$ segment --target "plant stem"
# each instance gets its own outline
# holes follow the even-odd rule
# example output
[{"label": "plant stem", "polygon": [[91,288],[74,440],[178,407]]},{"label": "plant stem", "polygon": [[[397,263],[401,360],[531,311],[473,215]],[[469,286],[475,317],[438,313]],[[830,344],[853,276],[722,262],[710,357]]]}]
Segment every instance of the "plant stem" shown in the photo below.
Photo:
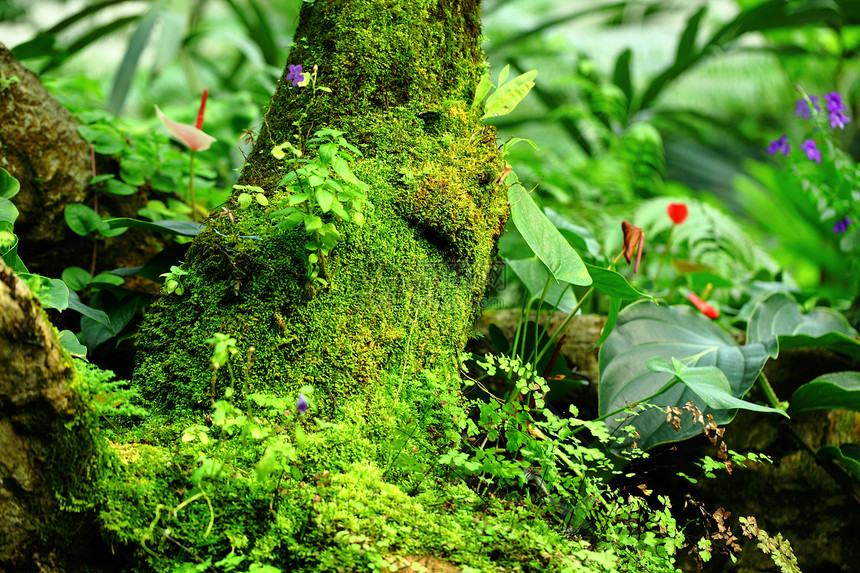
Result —
[{"label": "plant stem", "polygon": [[673,225],[670,229],[666,242],[663,254],[660,261],[657,272],[654,278],[655,288],[659,280],[670,248],[674,229],[676,225]]},{"label": "plant stem", "polygon": [[192,150],[190,153],[190,170],[189,182],[190,202],[192,213],[191,212],[192,221],[197,222],[196,213],[196,205],[194,187],[194,160],[196,151]]},{"label": "plant stem", "polygon": [[[551,337],[547,343],[538,354],[535,360],[535,365],[549,349],[558,336],[565,330],[572,318],[583,304],[593,292],[595,289],[592,285],[580,299],[576,305],[567,316],[563,322]],[[610,270],[613,265],[617,263],[625,252],[622,250],[613,261],[609,268]]]}]

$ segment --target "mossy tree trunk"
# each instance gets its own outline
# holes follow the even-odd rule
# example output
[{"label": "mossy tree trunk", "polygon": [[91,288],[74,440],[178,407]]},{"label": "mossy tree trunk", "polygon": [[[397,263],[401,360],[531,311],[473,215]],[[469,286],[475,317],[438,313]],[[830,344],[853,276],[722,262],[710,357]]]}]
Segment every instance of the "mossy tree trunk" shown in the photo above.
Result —
[{"label": "mossy tree trunk", "polygon": [[[446,559],[489,571],[534,561],[549,562],[565,552],[564,537],[521,507],[477,495],[458,481],[444,479],[450,468],[439,464],[439,453],[459,446],[465,421],[458,356],[472,330],[494,270],[495,248],[508,216],[506,191],[497,179],[503,168],[493,129],[482,125],[480,106],[470,106],[483,69],[478,0],[319,0],[303,6],[290,65],[302,65],[307,78],[316,65],[315,85],[293,86],[285,75],[269,107],[239,184],[261,187],[269,202],[241,208],[236,197],[227,204],[234,217],[211,217],[189,251],[181,278],[185,292],[163,295],[147,312],[138,337],[134,386],[142,390],[151,414],[145,421],[93,446],[85,434],[67,443],[67,451],[87,453],[94,477],[89,490],[79,488],[63,499],[85,495],[103,537],[129,570],[207,570],[225,559],[275,564],[280,570],[356,570]],[[301,227],[281,232],[270,217],[288,198],[278,183],[292,167],[272,155],[272,147],[288,142],[312,156],[308,140],[321,128],[335,129],[362,152],[350,168],[366,185],[370,204],[363,226],[335,220],[342,235],[327,259],[324,288],[309,288],[307,234]],[[247,412],[246,426],[259,421],[245,396],[255,391],[291,398],[307,386],[313,388],[312,410],[304,419],[282,410],[264,430],[290,461],[272,475],[255,471],[271,451],[249,436],[215,428],[228,403]],[[211,369],[209,339],[218,333],[234,338],[237,352],[218,370]],[[496,544],[486,542],[487,531],[505,531]],[[95,555],[86,566],[107,571]],[[201,431],[218,443],[206,447]]]},{"label": "mossy tree trunk", "polygon": [[[195,241],[186,262],[185,294],[164,296],[150,309],[138,340],[139,359],[136,376],[152,400],[175,412],[208,406],[231,380],[222,374],[213,386],[206,340],[218,331],[235,338],[239,350],[230,367],[246,389],[295,394],[303,386],[314,386],[320,410],[330,417],[371,418],[381,410],[392,410],[394,401],[427,402],[458,389],[457,355],[470,334],[492,271],[494,247],[508,216],[504,187],[494,182],[502,168],[493,128],[482,126],[479,109],[470,107],[483,66],[478,0],[327,0],[304,6],[289,64],[302,65],[306,78],[317,65],[316,84],[332,91],[314,91],[314,84],[295,87],[284,77],[270,104],[240,183],[264,188],[271,207],[240,209],[232,201],[236,219],[210,217],[207,228]],[[337,129],[364,154],[351,168],[369,186],[368,197],[373,206],[363,226],[341,223],[342,237],[326,264],[328,287],[308,289],[307,233],[301,228],[284,233],[274,228],[269,215],[286,199],[278,185],[291,166],[272,156],[271,148],[286,141],[308,153],[307,142],[321,128]]]}]

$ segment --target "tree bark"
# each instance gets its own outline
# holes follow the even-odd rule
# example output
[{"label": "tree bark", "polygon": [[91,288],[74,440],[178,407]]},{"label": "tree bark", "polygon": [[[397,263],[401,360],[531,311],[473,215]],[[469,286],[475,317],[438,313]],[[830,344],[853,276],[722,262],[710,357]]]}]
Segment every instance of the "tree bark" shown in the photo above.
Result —
[{"label": "tree bark", "polygon": [[[0,91],[0,166],[21,182],[21,190],[13,200],[19,212],[15,230],[20,242],[19,254],[28,266],[30,271],[52,277],[59,277],[64,269],[73,265],[89,269],[93,249],[91,240],[74,234],[65,223],[64,209],[70,203],[86,203],[92,207],[94,192],[90,185],[94,160],[101,173],[119,170],[116,162],[107,157],[93,156],[89,145],[77,132],[78,121],[46,89],[39,78],[14,59],[13,54],[0,42],[0,77],[9,85]],[[157,245],[141,231],[132,230],[102,243],[99,249],[99,270],[142,264],[157,251]],[[143,203],[138,196],[123,197],[119,200],[105,196],[100,202],[100,215],[109,213],[121,217],[134,217]]]},{"label": "tree bark", "polygon": [[86,409],[70,386],[75,375],[70,359],[62,349],[37,300],[10,268],[0,260],[0,398],[0,571],[65,571],[67,560],[75,561],[77,551],[59,551],[74,547],[77,536],[74,529],[62,529],[62,539],[46,540],[59,532],[52,518],[58,513],[57,496],[65,479],[73,480],[76,473],[88,466],[93,448],[87,428],[73,425]]}]

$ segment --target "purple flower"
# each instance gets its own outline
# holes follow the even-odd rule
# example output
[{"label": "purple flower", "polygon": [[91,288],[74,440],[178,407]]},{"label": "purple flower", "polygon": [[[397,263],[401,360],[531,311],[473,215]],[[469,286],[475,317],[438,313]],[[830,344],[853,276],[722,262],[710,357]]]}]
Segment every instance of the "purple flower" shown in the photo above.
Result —
[{"label": "purple flower", "polygon": [[292,86],[296,87],[299,83],[304,82],[305,78],[303,74],[302,65],[289,65],[289,71],[286,77],[286,81],[292,81]]},{"label": "purple flower", "polygon": [[302,415],[306,413],[308,409],[308,403],[303,393],[299,393],[297,401],[296,410],[298,414]]},{"label": "purple flower", "polygon": [[833,227],[833,234],[840,234],[845,233],[847,229],[852,223],[851,219],[847,217],[843,217],[843,218],[836,222]]},{"label": "purple flower", "polygon": [[[811,112],[809,108],[808,102],[804,99],[796,100],[796,108],[794,112],[795,116],[801,116],[803,119],[807,120],[811,118]],[[819,98],[816,96],[810,96],[809,98],[815,108],[816,112],[820,112],[820,106],[818,102]]]},{"label": "purple flower", "polygon": [[773,155],[781,153],[786,157],[790,151],[791,147],[787,140],[787,136],[783,135],[778,139],[771,141],[767,149],[767,154]]},{"label": "purple flower", "polygon": [[840,111],[844,110],[846,108],[842,102],[840,94],[836,92],[831,92],[823,96],[826,102],[826,108],[829,113]]},{"label": "purple flower", "polygon": [[822,160],[821,151],[817,147],[815,141],[811,139],[806,139],[800,146],[801,150],[805,152],[808,159],[820,164]]},{"label": "purple flower", "polygon": [[846,107],[843,103],[840,94],[836,92],[831,92],[823,96],[826,102],[826,107],[828,114],[828,119],[830,120],[831,128],[843,129],[845,124],[851,120],[844,114]]}]

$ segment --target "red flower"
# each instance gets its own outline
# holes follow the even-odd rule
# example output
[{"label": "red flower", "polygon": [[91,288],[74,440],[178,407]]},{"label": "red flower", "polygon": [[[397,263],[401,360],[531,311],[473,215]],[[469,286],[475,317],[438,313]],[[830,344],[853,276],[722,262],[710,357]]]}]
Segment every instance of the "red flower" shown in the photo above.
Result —
[{"label": "red flower", "polygon": [[156,105],[155,108],[158,116],[171,134],[193,151],[206,151],[216,139],[201,130],[205,105],[208,94],[208,90],[204,90],[201,100],[201,104],[197,118],[196,126],[180,123],[167,118]]},{"label": "red flower", "polygon": [[704,301],[694,293],[688,293],[686,296],[691,303],[706,316],[711,319],[715,319],[719,317],[719,312],[711,305]]},{"label": "red flower", "polygon": [[680,224],[684,222],[688,215],[688,210],[687,206],[683,203],[670,203],[667,208],[667,213],[672,220],[676,224]]}]

